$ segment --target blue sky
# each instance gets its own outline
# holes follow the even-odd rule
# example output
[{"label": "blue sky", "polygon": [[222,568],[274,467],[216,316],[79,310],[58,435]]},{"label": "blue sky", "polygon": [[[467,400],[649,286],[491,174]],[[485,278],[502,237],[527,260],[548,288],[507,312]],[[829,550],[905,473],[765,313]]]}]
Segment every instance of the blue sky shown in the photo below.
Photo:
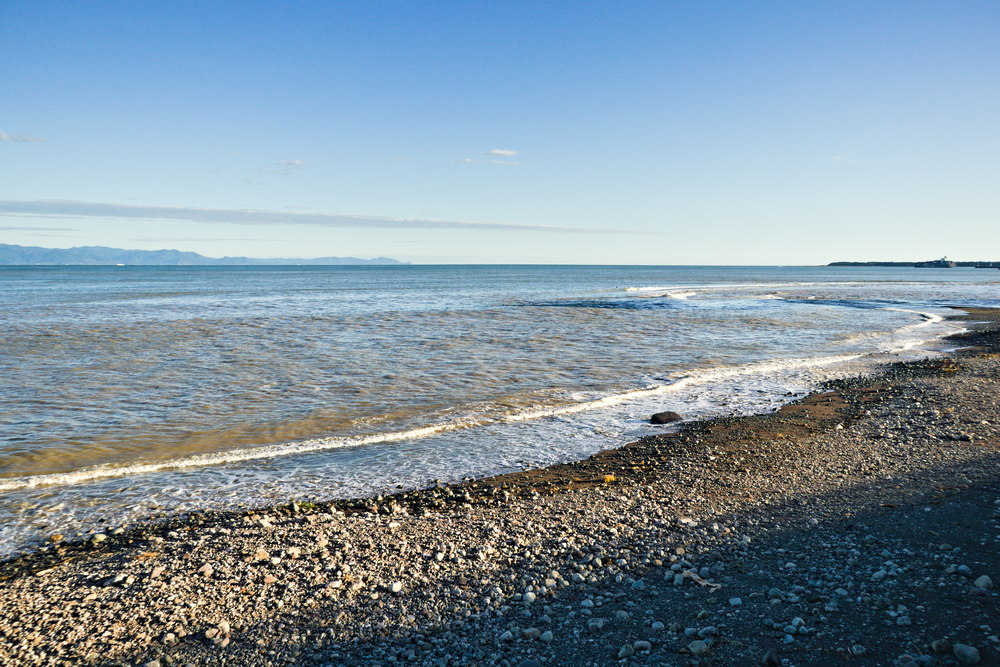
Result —
[{"label": "blue sky", "polygon": [[212,256],[389,256],[414,262],[712,264],[811,264],[843,259],[1000,259],[1000,2],[240,2],[50,2],[5,0],[0,15],[0,242],[53,247],[84,245],[191,250]]}]

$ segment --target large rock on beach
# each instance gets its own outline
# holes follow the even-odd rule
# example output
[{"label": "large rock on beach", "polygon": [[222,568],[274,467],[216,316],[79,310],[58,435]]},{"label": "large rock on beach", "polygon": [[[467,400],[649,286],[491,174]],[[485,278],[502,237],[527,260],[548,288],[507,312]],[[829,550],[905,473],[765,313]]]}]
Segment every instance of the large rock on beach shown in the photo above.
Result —
[{"label": "large rock on beach", "polygon": [[656,425],[662,425],[680,421],[684,418],[679,414],[672,411],[666,411],[664,412],[656,413],[651,416],[650,423]]}]

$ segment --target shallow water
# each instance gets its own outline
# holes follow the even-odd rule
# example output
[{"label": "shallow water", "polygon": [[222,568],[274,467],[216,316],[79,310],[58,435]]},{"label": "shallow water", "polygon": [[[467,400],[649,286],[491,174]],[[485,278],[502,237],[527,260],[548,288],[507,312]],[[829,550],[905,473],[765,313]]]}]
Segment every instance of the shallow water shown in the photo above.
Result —
[{"label": "shallow water", "polygon": [[10,553],[54,532],[69,534],[160,512],[301,498],[359,495],[579,458],[656,430],[644,422],[651,412],[673,408],[689,418],[770,410],[826,378],[863,371],[888,360],[928,354],[955,325],[939,321],[951,304],[998,305],[997,271],[969,269],[682,267],[398,267],[0,267],[0,553]]}]

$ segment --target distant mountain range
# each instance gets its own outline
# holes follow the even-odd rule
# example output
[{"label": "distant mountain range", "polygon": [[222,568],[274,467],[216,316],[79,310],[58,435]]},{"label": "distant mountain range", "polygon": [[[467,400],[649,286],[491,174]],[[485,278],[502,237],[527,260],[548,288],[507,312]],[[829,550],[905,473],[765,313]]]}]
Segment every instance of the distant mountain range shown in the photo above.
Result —
[{"label": "distant mountain range", "polygon": [[353,257],[327,257],[306,259],[288,258],[269,258],[265,259],[242,257],[211,258],[192,252],[173,250],[131,250],[97,246],[86,246],[62,249],[0,244],[0,265],[85,265],[89,266],[108,265],[181,266],[214,265],[220,266],[257,265],[400,265],[405,263],[390,258],[382,257],[367,260]]}]

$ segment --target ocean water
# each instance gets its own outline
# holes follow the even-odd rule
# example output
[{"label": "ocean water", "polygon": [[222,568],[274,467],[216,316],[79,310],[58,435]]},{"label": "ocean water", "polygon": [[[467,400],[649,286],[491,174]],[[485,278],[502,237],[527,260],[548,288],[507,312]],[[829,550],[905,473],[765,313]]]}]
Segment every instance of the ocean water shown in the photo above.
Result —
[{"label": "ocean water", "polygon": [[578,459],[663,429],[646,423],[651,412],[674,409],[688,419],[769,411],[829,378],[865,372],[886,362],[938,353],[960,325],[943,320],[955,305],[1000,306],[997,270],[796,267],[391,266],[381,267],[0,267],[0,556],[28,549],[52,533],[84,534],[170,512],[373,494]]}]

